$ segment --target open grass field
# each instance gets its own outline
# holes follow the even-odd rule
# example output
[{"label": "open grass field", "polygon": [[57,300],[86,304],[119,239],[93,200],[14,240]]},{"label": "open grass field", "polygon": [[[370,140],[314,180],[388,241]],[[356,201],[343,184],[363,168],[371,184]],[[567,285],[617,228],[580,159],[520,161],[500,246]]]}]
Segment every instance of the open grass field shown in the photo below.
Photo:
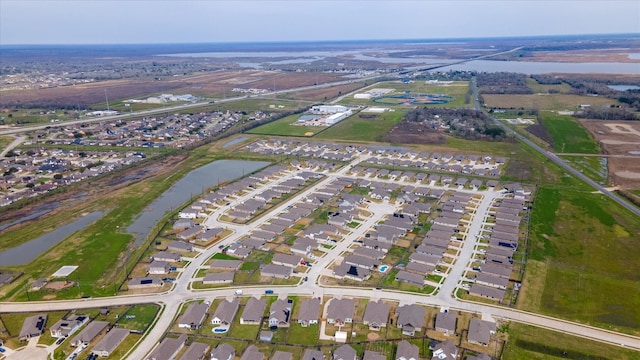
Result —
[{"label": "open grass field", "polygon": [[568,162],[571,166],[580,171],[586,176],[599,183],[605,185],[608,183],[608,174],[607,159],[605,158],[589,156],[564,156],[561,158]]},{"label": "open grass field", "polygon": [[635,217],[601,195],[587,192],[545,186],[539,189],[531,217],[531,231],[529,241],[529,263],[533,265],[528,267],[524,279],[523,289],[527,294],[518,298],[518,307],[528,310],[627,333],[640,334],[640,275],[637,270],[638,249],[637,240],[640,233],[640,224]]},{"label": "open grass field", "polygon": [[281,136],[305,136],[305,133],[316,133],[327,128],[325,127],[321,127],[299,126],[293,125],[301,115],[299,114],[294,114],[275,121],[271,122],[250,130],[246,133],[253,134]]},{"label": "open grass field", "polygon": [[325,140],[365,141],[379,141],[395,124],[401,120],[405,112],[401,110],[393,112],[387,112],[380,114],[375,119],[367,119],[359,118],[357,114],[346,119],[319,134],[315,138]]},{"label": "open grass field", "polygon": [[588,104],[594,107],[617,104],[616,100],[599,97],[584,96],[569,94],[527,94],[523,95],[517,94],[509,94],[505,95],[499,94],[483,94],[482,96],[487,107],[495,108],[514,109],[521,109],[558,110],[577,110],[578,106],[582,104]]},{"label": "open grass field", "polygon": [[556,84],[550,84],[550,85],[538,83],[535,79],[529,78],[528,77],[527,82],[528,87],[536,94],[546,94],[550,92],[550,91],[564,94],[568,93],[571,89],[570,85],[566,83]]},{"label": "open grass field", "polygon": [[598,154],[602,152],[598,144],[584,127],[572,117],[567,115],[560,115],[550,112],[540,112],[540,120],[552,137],[553,141],[554,151],[562,153],[575,153]]},{"label": "open grass field", "polygon": [[510,323],[508,329],[509,338],[502,353],[501,359],[506,360],[553,360],[560,359],[583,360],[601,360],[605,359],[616,360],[635,360],[640,359],[640,353],[635,351],[601,343],[591,342],[581,338],[549,330],[516,323]]}]

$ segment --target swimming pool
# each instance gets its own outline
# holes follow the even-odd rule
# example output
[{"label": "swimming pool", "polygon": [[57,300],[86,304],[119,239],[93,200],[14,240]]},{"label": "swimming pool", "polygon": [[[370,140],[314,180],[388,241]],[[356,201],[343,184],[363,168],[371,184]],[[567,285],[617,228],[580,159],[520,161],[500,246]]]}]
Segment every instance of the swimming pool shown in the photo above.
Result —
[{"label": "swimming pool", "polygon": [[387,272],[385,271],[389,268],[388,267],[387,265],[382,265],[381,267],[380,265],[379,271],[382,272]]},{"label": "swimming pool", "polygon": [[212,331],[215,333],[226,333],[228,330],[228,328],[224,327],[217,327],[212,329]]}]

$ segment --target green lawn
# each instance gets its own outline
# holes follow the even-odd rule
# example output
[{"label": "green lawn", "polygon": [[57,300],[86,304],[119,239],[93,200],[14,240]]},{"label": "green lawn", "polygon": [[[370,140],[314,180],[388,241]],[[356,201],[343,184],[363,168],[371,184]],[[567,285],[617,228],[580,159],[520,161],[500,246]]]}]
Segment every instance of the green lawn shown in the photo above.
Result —
[{"label": "green lawn", "polygon": [[578,191],[543,187],[539,190],[531,217],[531,231],[529,241],[529,265],[525,274],[523,292],[518,301],[518,307],[529,310],[618,331],[640,334],[640,274],[637,270],[638,252],[637,236],[640,232],[640,224],[636,217],[601,195]]},{"label": "green lawn", "polygon": [[120,317],[117,323],[119,327],[123,327],[128,329],[135,330],[143,331],[144,332],[153,321],[155,317],[159,310],[158,306],[154,304],[143,304],[141,305],[135,305],[124,314],[124,316]]},{"label": "green lawn", "polygon": [[591,179],[601,184],[606,185],[608,182],[608,174],[607,159],[605,158],[590,156],[563,156],[562,159],[566,161],[574,168],[578,170]]},{"label": "green lawn", "polygon": [[318,139],[329,140],[371,141],[380,141],[389,131],[395,124],[401,120],[406,110],[398,110],[394,112],[388,112],[380,114],[375,119],[366,119],[360,118],[357,114],[349,118],[342,121],[314,137]]},{"label": "green lawn", "polygon": [[548,131],[552,138],[555,151],[561,153],[575,153],[598,154],[602,152],[598,144],[591,136],[586,129],[579,124],[572,116],[566,115],[560,115],[550,112],[541,112],[539,116],[541,122]]},{"label": "green lawn", "polygon": [[552,360],[561,359],[584,360],[601,360],[605,359],[618,360],[640,360],[640,352],[588,340],[554,331],[516,323],[510,323],[508,329],[509,338],[502,353],[501,360]]},{"label": "green lawn", "polygon": [[305,136],[305,133],[311,132],[312,133],[316,133],[326,128],[324,127],[319,127],[299,126],[293,125],[302,114],[294,114],[272,122],[268,123],[247,131],[247,133],[254,134],[272,135],[289,136]]}]

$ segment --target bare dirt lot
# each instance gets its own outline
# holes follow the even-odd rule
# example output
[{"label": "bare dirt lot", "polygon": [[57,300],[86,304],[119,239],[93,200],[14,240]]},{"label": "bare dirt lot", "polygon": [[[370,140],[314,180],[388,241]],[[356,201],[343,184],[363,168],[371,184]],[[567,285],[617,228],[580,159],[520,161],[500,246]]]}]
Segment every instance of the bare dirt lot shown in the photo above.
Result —
[{"label": "bare dirt lot", "polygon": [[623,188],[640,189],[640,122],[636,121],[613,121],[591,120],[581,120],[581,122],[593,135],[601,144],[606,154],[617,155],[609,157],[608,164],[610,177],[612,183]]}]

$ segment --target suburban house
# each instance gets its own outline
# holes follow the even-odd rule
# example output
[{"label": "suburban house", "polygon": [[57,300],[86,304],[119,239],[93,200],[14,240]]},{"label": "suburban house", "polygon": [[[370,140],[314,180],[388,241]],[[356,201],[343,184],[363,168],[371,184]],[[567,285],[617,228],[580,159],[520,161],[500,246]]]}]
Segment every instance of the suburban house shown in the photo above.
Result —
[{"label": "suburban house", "polygon": [[287,279],[291,276],[293,270],[290,266],[271,264],[265,264],[260,266],[261,276],[267,277]]},{"label": "suburban house", "polygon": [[473,296],[477,296],[487,298],[494,300],[500,301],[503,299],[506,292],[505,290],[499,289],[494,287],[490,287],[478,284],[472,284],[469,290],[469,294]]},{"label": "suburban house", "polygon": [[220,343],[211,353],[211,360],[232,360],[235,356],[235,349],[230,345],[226,343]]},{"label": "suburban house", "polygon": [[363,324],[369,326],[369,330],[379,331],[381,328],[386,327],[389,315],[389,306],[381,300],[376,301],[378,302],[370,301],[368,302],[365,311],[363,319]]},{"label": "suburban house", "polygon": [[425,309],[415,304],[410,304],[408,305],[404,305],[396,308],[397,322],[396,320],[397,327],[402,329],[402,333],[409,336],[414,336],[415,332],[421,332],[424,321],[425,315]]},{"label": "suburban house", "polygon": [[147,360],[170,360],[175,359],[180,350],[184,347],[187,340],[187,334],[183,334],[178,338],[171,338],[165,337],[160,343],[146,359]]},{"label": "suburban house", "polygon": [[135,277],[129,281],[127,285],[129,289],[139,289],[146,288],[159,287],[163,286],[164,282],[158,277]]},{"label": "suburban house", "polygon": [[446,335],[455,334],[456,329],[457,317],[454,312],[444,311],[446,312],[441,312],[436,315],[435,326],[436,331],[442,332]]},{"label": "suburban house", "polygon": [[218,306],[211,319],[211,323],[215,325],[223,325],[230,326],[233,322],[233,320],[238,310],[239,306],[239,299],[234,297],[231,301],[223,299]]},{"label": "suburban house", "polygon": [[190,304],[178,322],[178,328],[185,328],[193,330],[200,328],[208,310],[210,304],[204,303],[194,303],[196,302]]},{"label": "suburban house", "polygon": [[470,322],[467,338],[467,340],[471,343],[487,346],[489,344],[491,335],[496,333],[496,324],[492,322],[481,320],[477,318],[472,318]]},{"label": "suburban house", "polygon": [[355,265],[351,265],[343,261],[340,265],[335,268],[332,273],[335,277],[340,279],[345,278],[357,281],[362,281],[367,280],[370,276],[371,271],[367,268],[360,267]]},{"label": "suburban house", "polygon": [[273,302],[270,309],[269,320],[269,326],[284,327],[290,327],[290,320],[293,303],[293,299],[278,299]]},{"label": "suburban house", "polygon": [[62,319],[58,321],[52,326],[50,328],[50,333],[51,337],[55,338],[66,337],[71,335],[89,320],[89,317],[85,315],[69,315],[66,319]]},{"label": "suburban house", "polygon": [[320,360],[324,359],[324,355],[323,355],[322,351],[310,349],[306,349],[303,356],[302,360]]},{"label": "suburban house", "polygon": [[387,360],[387,357],[384,355],[378,352],[366,350],[364,353],[363,360]]},{"label": "suburban house", "polygon": [[181,252],[189,252],[193,251],[193,245],[185,242],[179,241],[172,241],[167,245],[167,249],[170,250]]},{"label": "suburban house", "polygon": [[357,354],[354,348],[347,344],[346,344],[339,347],[334,351],[333,356],[333,360],[357,360]]},{"label": "suburban house", "polygon": [[197,342],[192,342],[180,358],[180,360],[204,360],[211,346],[208,344]]},{"label": "suburban house", "polygon": [[395,360],[419,360],[419,348],[405,340],[402,340],[398,345]]},{"label": "suburban house", "polygon": [[223,272],[219,273],[207,273],[203,279],[202,283],[206,285],[225,284],[229,284],[233,282],[235,274],[234,272]]},{"label": "suburban house", "polygon": [[100,334],[109,326],[109,322],[103,321],[92,321],[76,336],[71,340],[70,344],[75,347],[89,344],[93,340]]},{"label": "suburban house", "polygon": [[355,310],[355,303],[353,299],[340,299],[334,298],[330,300],[327,311],[327,323],[332,324],[339,326],[345,325],[347,323],[352,323]]},{"label": "suburban house", "polygon": [[453,360],[457,359],[458,354],[459,350],[451,340],[447,340],[436,345],[433,351],[432,360]]},{"label": "suburban house", "polygon": [[171,252],[161,251],[152,255],[151,258],[152,261],[162,261],[171,263],[174,262],[178,262],[182,260],[182,256],[179,254]]},{"label": "suburban house", "polygon": [[239,260],[235,260],[217,259],[213,259],[210,266],[210,270],[215,270],[234,271],[238,270],[243,261]]},{"label": "suburban house", "polygon": [[294,268],[301,264],[299,263],[304,260],[302,256],[298,255],[293,255],[280,253],[276,253],[273,257],[272,259],[272,263],[276,265],[282,265]]},{"label": "suburban house", "polygon": [[300,309],[298,317],[298,322],[301,326],[305,327],[313,324],[317,324],[319,319],[319,313],[321,302],[319,298],[313,298],[308,300],[304,300],[301,302]]},{"label": "suburban house", "polygon": [[478,355],[474,356],[470,356],[465,360],[492,360],[491,356],[488,355],[483,353],[479,353]]},{"label": "suburban house", "polygon": [[168,262],[162,261],[153,261],[148,267],[147,272],[148,274],[153,275],[157,275],[168,274],[170,271],[171,266]]},{"label": "suburban house", "polygon": [[245,325],[260,325],[263,318],[264,313],[266,306],[266,300],[260,299],[254,298],[256,297],[251,297],[245,306],[245,307],[240,319],[240,324]]},{"label": "suburban house", "polygon": [[[424,275],[421,275],[409,272],[402,270],[401,270],[396,274],[395,279],[400,282],[404,282],[422,287],[426,284],[425,283]],[[414,263],[409,263],[412,264]]]},{"label": "suburban house", "polygon": [[250,345],[250,346],[246,348],[243,354],[240,359],[241,360],[264,360],[265,356],[255,345]]},{"label": "suburban house", "polygon": [[41,335],[44,331],[46,323],[47,318],[47,314],[40,314],[34,316],[28,317],[24,320],[19,336],[20,341],[28,340],[32,337],[36,337]]},{"label": "suburban house", "polygon": [[130,332],[128,329],[122,328],[112,328],[92,349],[92,353],[98,356],[103,357],[109,357],[113,352],[124,340],[128,336]]}]

